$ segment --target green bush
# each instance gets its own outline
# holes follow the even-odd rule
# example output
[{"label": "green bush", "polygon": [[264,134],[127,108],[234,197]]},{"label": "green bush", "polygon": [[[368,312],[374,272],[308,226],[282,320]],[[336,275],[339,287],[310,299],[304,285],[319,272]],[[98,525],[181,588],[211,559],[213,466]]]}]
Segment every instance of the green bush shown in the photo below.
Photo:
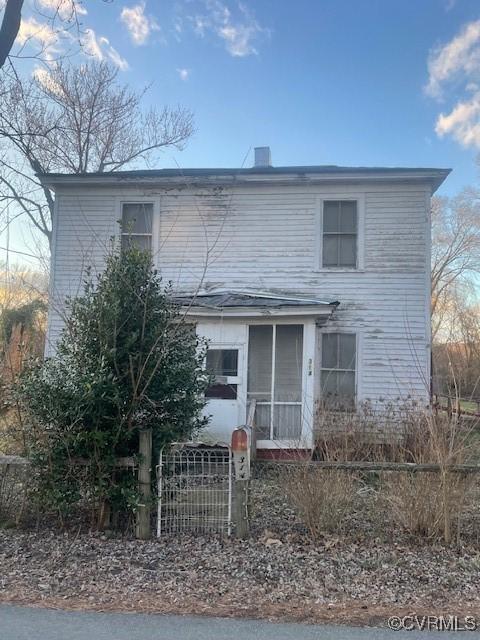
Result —
[{"label": "green bush", "polygon": [[100,527],[106,501],[117,508],[136,502],[132,474],[116,471],[115,462],[118,457],[135,455],[138,450],[138,434],[141,429],[152,428],[155,452],[172,441],[185,440],[207,423],[200,415],[204,403],[203,393],[209,381],[203,367],[205,347],[172,300],[170,286],[163,287],[161,279],[152,267],[150,255],[134,248],[122,251],[115,249],[107,257],[105,270],[95,281],[89,274],[82,295],[68,302],[68,319],[53,357],[27,367],[18,384],[17,391],[28,426],[29,452],[39,472],[38,497],[46,507],[52,507],[63,516],[87,496],[96,511]]}]

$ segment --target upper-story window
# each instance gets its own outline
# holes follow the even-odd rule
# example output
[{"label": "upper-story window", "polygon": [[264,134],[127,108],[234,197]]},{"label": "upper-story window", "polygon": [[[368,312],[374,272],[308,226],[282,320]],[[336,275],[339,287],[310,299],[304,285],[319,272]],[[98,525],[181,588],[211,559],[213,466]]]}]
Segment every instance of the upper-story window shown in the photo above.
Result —
[{"label": "upper-story window", "polygon": [[322,268],[356,268],[358,261],[358,208],[356,200],[323,200],[322,234]]},{"label": "upper-story window", "polygon": [[146,251],[152,251],[153,203],[123,203],[122,208],[122,222],[121,226],[122,244],[122,248],[134,246]]}]

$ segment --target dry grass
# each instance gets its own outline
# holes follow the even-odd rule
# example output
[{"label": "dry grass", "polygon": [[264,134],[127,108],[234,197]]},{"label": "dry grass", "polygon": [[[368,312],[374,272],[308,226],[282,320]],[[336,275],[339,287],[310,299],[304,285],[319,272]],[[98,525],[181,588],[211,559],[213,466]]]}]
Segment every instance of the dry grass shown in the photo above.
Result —
[{"label": "dry grass", "polygon": [[283,479],[286,494],[297,514],[313,539],[317,539],[325,532],[342,533],[363,477],[366,483],[374,483],[382,513],[377,513],[379,521],[386,515],[406,531],[415,536],[443,541],[448,544],[460,541],[468,491],[474,480],[473,476],[450,471],[451,465],[464,463],[477,458],[478,441],[471,436],[477,425],[467,426],[455,417],[435,413],[411,403],[400,406],[386,406],[380,416],[367,404],[358,413],[320,412],[317,416],[317,444],[313,457],[321,460],[345,462],[349,461],[431,463],[439,465],[439,471],[432,473],[404,471],[400,472],[385,472],[375,477],[360,475],[351,471],[318,469],[304,462],[284,470]]},{"label": "dry grass", "polygon": [[413,534],[433,538],[441,538],[448,544],[455,540],[459,541],[461,534],[461,524],[466,502],[466,495],[474,477],[450,471],[450,465],[466,463],[474,454],[471,435],[473,427],[467,427],[455,417],[429,412],[423,412],[411,417],[406,426],[403,440],[398,449],[400,456],[404,461],[418,464],[427,463],[439,464],[440,470],[436,473],[410,473],[388,474],[384,482],[384,492],[385,498],[392,508],[392,514],[400,525],[404,527]]},{"label": "dry grass", "polygon": [[[352,510],[357,489],[358,476],[352,473],[347,473],[343,471],[320,469],[314,467],[307,461],[299,460],[298,464],[290,467],[282,474],[286,494],[299,517],[307,529],[311,538],[316,541],[325,533],[343,532],[348,513]],[[349,438],[338,437],[325,442],[325,446],[323,450],[323,459],[331,461],[338,461],[344,459],[349,449],[350,443]]]},{"label": "dry grass", "polygon": [[353,507],[356,491],[356,480],[351,474],[340,471],[316,469],[300,463],[297,467],[288,469],[283,479],[287,496],[292,503],[298,515],[306,527],[311,538],[316,541],[325,533],[342,532],[346,517]]},{"label": "dry grass", "polygon": [[29,468],[23,465],[12,465],[0,464],[0,527],[18,525],[22,523],[27,508],[28,498],[27,492],[28,486],[28,478]]}]

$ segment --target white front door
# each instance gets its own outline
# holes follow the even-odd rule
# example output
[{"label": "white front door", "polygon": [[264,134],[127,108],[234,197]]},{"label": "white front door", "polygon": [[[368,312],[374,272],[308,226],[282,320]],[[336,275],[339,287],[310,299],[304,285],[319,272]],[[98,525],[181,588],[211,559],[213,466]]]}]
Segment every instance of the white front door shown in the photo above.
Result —
[{"label": "white front door", "polygon": [[204,411],[204,415],[209,416],[210,421],[207,430],[209,438],[230,444],[232,431],[245,423],[246,418],[245,399],[246,388],[245,355],[246,326],[233,323],[223,324],[203,323],[197,326],[197,332],[209,340],[206,365],[208,370],[214,375],[214,381],[205,394],[207,401]]},{"label": "white front door", "polygon": [[243,424],[242,417],[242,408],[241,397],[244,377],[240,368],[243,361],[243,347],[239,345],[233,345],[210,343],[207,353],[207,368],[214,376],[213,383],[206,392],[207,403],[206,412],[210,417],[209,433],[221,440],[230,443],[232,431]]}]

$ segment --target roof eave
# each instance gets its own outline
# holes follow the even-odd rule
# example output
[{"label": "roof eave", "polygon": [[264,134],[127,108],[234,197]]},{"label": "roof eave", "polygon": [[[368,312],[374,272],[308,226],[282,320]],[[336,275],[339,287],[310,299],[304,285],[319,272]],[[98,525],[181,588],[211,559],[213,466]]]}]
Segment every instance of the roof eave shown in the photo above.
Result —
[{"label": "roof eave", "polygon": [[278,185],[305,184],[330,184],[350,182],[381,182],[430,183],[432,194],[436,191],[450,173],[451,169],[420,169],[416,170],[366,171],[334,172],[323,173],[319,172],[291,173],[236,173],[196,175],[153,175],[143,174],[128,176],[112,173],[99,175],[39,174],[39,178],[42,184],[53,189],[64,186],[108,186],[112,185],[131,186],[173,186],[177,187],[228,186],[246,184],[274,184]]}]

